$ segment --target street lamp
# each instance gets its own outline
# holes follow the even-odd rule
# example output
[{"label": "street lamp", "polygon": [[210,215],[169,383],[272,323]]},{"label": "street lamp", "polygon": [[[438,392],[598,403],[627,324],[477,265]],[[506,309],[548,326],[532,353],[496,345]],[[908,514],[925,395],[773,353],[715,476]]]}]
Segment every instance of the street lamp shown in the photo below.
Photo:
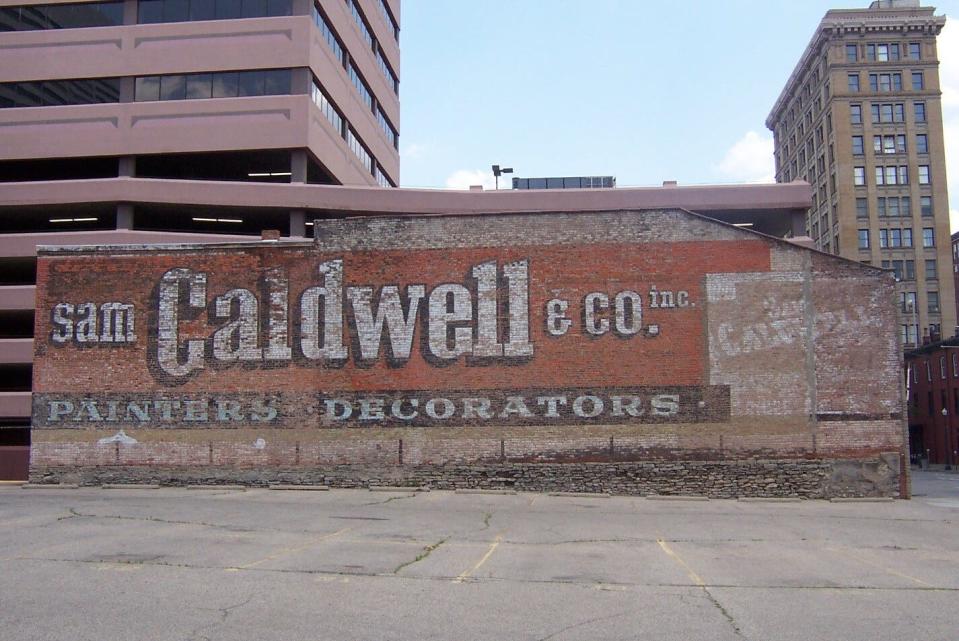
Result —
[{"label": "street lamp", "polygon": [[500,165],[492,164],[492,169],[495,179],[495,189],[499,190],[498,189],[498,179],[501,174],[508,174],[513,173],[513,168],[509,167],[505,167],[501,168]]},{"label": "street lamp", "polygon": [[943,406],[941,413],[944,419],[944,426],[943,435],[945,443],[944,454],[944,470],[951,470],[951,466],[954,461],[954,455],[950,458],[950,452],[952,448],[951,439],[951,431],[949,422],[947,409]]}]

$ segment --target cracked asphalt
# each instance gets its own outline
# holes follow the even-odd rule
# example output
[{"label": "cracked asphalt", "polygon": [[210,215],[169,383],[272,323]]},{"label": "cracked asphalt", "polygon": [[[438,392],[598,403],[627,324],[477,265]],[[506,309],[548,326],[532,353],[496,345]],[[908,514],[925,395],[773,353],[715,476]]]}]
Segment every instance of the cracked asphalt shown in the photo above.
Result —
[{"label": "cracked asphalt", "polygon": [[884,503],[799,503],[654,501],[635,497],[589,498],[534,494],[481,495],[444,492],[292,491],[39,489],[0,486],[0,640],[125,640],[216,641],[239,640],[461,639],[582,640],[608,639],[800,641],[914,639],[953,641],[959,637],[959,473],[914,473],[915,500]]}]

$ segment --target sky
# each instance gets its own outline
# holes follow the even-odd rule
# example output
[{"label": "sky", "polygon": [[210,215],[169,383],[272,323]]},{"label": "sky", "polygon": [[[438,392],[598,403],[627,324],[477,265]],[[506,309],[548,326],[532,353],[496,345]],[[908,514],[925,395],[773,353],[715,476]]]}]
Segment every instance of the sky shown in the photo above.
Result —
[{"label": "sky", "polygon": [[[827,9],[866,7],[869,0],[842,3],[835,0],[728,0],[671,2],[633,0],[401,0],[401,185],[405,187],[464,189],[475,183],[493,189],[492,164],[513,168],[519,177],[614,175],[619,187],[660,185],[665,180],[677,180],[681,185],[773,182],[773,138],[763,123]],[[949,19],[938,40],[952,228],[959,232],[959,0],[935,2],[934,6]],[[500,179],[500,188],[510,187],[509,175]]]}]

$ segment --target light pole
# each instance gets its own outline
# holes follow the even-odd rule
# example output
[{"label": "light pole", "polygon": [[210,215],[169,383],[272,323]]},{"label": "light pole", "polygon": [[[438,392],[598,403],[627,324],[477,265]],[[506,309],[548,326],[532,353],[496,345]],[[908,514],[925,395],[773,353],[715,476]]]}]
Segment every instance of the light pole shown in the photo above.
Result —
[{"label": "light pole", "polygon": [[495,179],[495,189],[498,190],[498,180],[501,174],[509,174],[513,173],[513,168],[509,167],[505,167],[501,168],[500,165],[492,164],[492,169]]},{"label": "light pole", "polygon": [[944,435],[943,433],[945,447],[944,450],[944,470],[951,470],[952,457],[950,456],[951,452],[951,446],[950,427],[948,417],[948,411],[946,407],[943,407],[941,411],[944,421]]}]

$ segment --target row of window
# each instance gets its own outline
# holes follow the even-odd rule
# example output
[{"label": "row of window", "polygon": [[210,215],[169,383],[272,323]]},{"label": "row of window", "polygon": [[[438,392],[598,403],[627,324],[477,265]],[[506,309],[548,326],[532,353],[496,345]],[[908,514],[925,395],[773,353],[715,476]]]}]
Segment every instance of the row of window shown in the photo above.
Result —
[{"label": "row of window", "polygon": [[[900,299],[901,311],[905,313],[913,313],[918,310],[916,296],[916,292],[901,292]],[[927,291],[927,308],[930,313],[940,313],[939,295],[939,291]]]},{"label": "row of window", "polygon": [[[870,108],[871,122],[875,124],[882,123],[900,123],[905,122],[905,103],[871,103]],[[850,120],[852,125],[859,125],[863,124],[862,107],[861,103],[850,104]],[[913,106],[914,122],[919,123],[926,122],[925,102],[914,102]]]},{"label": "row of window", "polygon": [[291,93],[291,69],[286,69],[219,72],[137,77],[135,83],[135,101],[180,100],[272,95],[285,95]]},{"label": "row of window", "polygon": [[[903,91],[902,72],[895,72],[893,73],[873,73],[869,74],[869,81],[870,91],[875,92],[899,92]],[[918,71],[911,72],[911,88],[915,91],[919,91],[925,89],[923,72]],[[860,73],[849,73],[847,76],[847,87],[850,92],[860,92]]]},{"label": "row of window", "polygon": [[[878,186],[905,185],[909,184],[908,166],[875,166],[875,184]],[[919,165],[917,169],[919,185],[927,185],[931,184],[931,177],[929,165]],[[866,168],[861,166],[857,166],[853,168],[854,185],[859,186],[866,186]]]},{"label": "row of window", "polygon": [[55,80],[43,81],[0,83],[0,108],[8,108],[110,103],[118,103],[120,99],[120,78],[100,78],[93,79]]},{"label": "row of window", "polygon": [[[884,248],[899,247],[913,247],[912,234],[912,229],[879,229],[880,247]],[[922,228],[922,247],[927,248],[935,247],[935,232],[934,228]],[[869,249],[871,245],[870,242],[870,229],[858,229],[858,249]]]},{"label": "row of window", "polygon": [[[361,99],[375,115],[378,122],[394,148],[398,148],[398,133],[389,121],[365,80],[349,58],[340,40],[319,8],[317,4],[313,5],[312,14],[314,21],[334,56],[343,64],[352,83]],[[388,72],[387,77],[395,92],[398,91],[398,81],[389,69],[378,48],[375,49],[380,68]],[[354,17],[361,26],[361,31],[365,30],[371,43],[375,43],[362,15],[351,0],[350,4],[354,11]]]},{"label": "row of window", "polygon": [[873,62],[899,61],[903,52],[906,58],[912,60],[921,60],[921,42],[910,42],[903,45],[899,43],[868,43],[864,45],[864,50],[860,51],[860,44],[847,44],[845,49],[847,62],[858,62],[863,55],[866,61]]},{"label": "row of window", "polygon": [[313,101],[338,133],[347,141],[348,146],[364,166],[374,177],[379,185],[385,187],[395,186],[392,182],[382,171],[379,165],[367,148],[331,101],[314,77],[311,88],[311,96]]},{"label": "row of window", "polygon": [[[915,262],[912,260],[884,260],[880,262],[884,269],[892,269],[895,277],[897,281],[911,281],[915,280]],[[934,280],[938,280],[937,262],[936,259],[924,259],[924,274],[927,281]],[[904,302],[902,308],[906,311]],[[913,292],[913,303],[915,294]]]},{"label": "row of window", "polygon": [[0,31],[18,31],[115,26],[123,24],[123,1],[112,1],[110,2],[100,2],[27,6],[0,7]]},{"label": "row of window", "polygon": [[[351,13],[363,39],[374,53],[376,58],[377,64],[394,93],[398,93],[398,79],[383,56],[378,43],[362,11],[354,0],[347,0]],[[388,10],[383,5],[382,10],[389,14]],[[396,23],[392,23],[394,27]]]},{"label": "row of window", "polygon": [[[907,152],[906,134],[896,134],[894,135],[873,135],[873,151],[877,154],[903,154]],[[918,154],[928,154],[928,138],[927,134],[915,134],[916,150]],[[864,144],[862,136],[852,136],[852,149],[853,155],[864,155]]]},{"label": "row of window", "polygon": [[[911,217],[911,198],[907,196],[878,196],[876,200],[876,211],[878,217]],[[920,196],[920,213],[922,217],[933,217],[932,196]],[[856,198],[856,210],[857,218],[869,218],[868,202],[866,198]]]},{"label": "row of window", "polygon": [[138,0],[138,24],[216,20],[276,16],[287,16],[292,14],[292,0]]}]

